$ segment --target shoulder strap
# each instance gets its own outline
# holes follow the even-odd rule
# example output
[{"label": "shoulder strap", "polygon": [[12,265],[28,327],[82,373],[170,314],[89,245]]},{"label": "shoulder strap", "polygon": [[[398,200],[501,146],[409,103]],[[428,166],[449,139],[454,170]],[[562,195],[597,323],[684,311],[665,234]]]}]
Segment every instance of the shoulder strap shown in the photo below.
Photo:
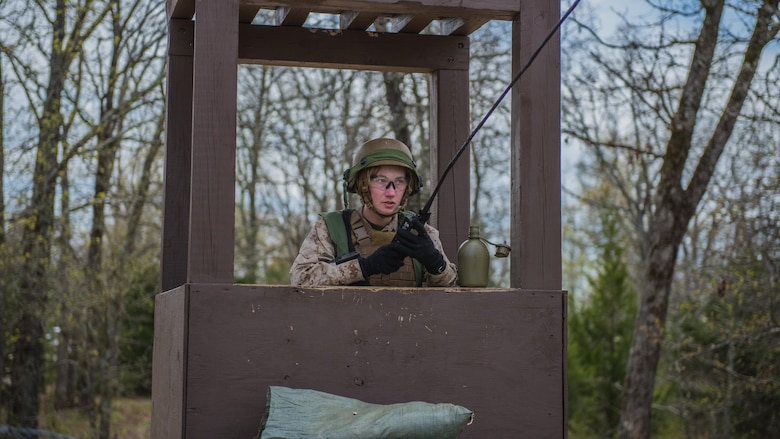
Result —
[{"label": "shoulder strap", "polygon": [[[336,247],[336,257],[346,255],[355,251],[354,244],[351,238],[351,231],[352,213],[355,209],[346,209],[342,211],[324,212],[319,214],[323,219],[327,226],[331,240],[333,241]],[[423,266],[419,260],[412,258],[416,278],[418,286],[422,286],[423,276]],[[413,211],[403,211],[402,214],[406,216],[414,215]]]},{"label": "shoulder strap", "polygon": [[326,223],[330,237],[336,247],[336,257],[347,254],[355,250],[352,242],[346,220],[351,214],[351,208],[340,212],[339,211],[325,212],[319,214]]}]

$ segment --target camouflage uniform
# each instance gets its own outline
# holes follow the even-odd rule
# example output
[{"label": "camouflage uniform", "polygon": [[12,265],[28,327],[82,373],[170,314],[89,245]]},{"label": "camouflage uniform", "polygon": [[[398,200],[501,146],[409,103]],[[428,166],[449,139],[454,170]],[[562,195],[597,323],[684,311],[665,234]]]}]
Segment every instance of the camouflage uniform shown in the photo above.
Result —
[{"label": "camouflage uniform", "polygon": [[[335,245],[332,241],[325,221],[320,217],[301,245],[300,250],[290,269],[290,283],[294,285],[351,285],[365,280],[357,258],[337,265],[330,262],[337,256]],[[444,252],[436,229],[426,224],[425,228],[435,246],[444,257],[447,267],[441,274],[435,275],[425,272],[423,281],[423,285],[432,286],[455,286],[457,278],[457,270],[456,265],[450,262]],[[394,235],[398,222],[398,215],[395,215],[390,223],[380,230],[389,236]],[[388,276],[372,276],[371,285],[396,285],[387,280]],[[364,254],[364,250],[359,249],[363,258],[371,253]],[[372,227],[363,218],[367,228]]]}]

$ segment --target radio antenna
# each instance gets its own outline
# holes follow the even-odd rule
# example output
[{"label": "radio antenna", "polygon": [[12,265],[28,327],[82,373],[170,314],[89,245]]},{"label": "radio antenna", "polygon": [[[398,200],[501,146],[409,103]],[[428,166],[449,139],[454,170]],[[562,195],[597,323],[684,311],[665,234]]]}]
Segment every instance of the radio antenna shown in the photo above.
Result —
[{"label": "radio antenna", "polygon": [[[443,172],[429,199],[417,215],[421,222],[426,223],[430,217],[430,209],[434,199],[441,187],[445,178],[454,165],[478,132],[483,126],[514,85],[531,65],[547,43],[554,35],[580,2],[582,0],[575,0],[575,1],[548,34],[541,44],[533,53],[526,63],[515,76],[489,110],[470,134],[446,167]],[[404,220],[402,227],[409,229],[409,224],[408,220]]]}]

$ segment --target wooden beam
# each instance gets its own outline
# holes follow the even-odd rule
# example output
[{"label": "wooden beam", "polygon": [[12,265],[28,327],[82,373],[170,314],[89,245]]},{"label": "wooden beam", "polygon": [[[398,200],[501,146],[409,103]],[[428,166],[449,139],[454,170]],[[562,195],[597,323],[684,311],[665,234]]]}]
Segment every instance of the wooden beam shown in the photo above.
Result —
[{"label": "wooden beam", "polygon": [[234,259],[236,122],[237,92],[238,0],[199,0],[194,36],[192,135],[192,184],[190,208],[190,238],[188,282],[233,283]]},{"label": "wooden beam", "polygon": [[[562,281],[561,235],[560,108],[560,34],[555,34],[511,92],[512,107],[511,158],[512,189],[511,218],[511,287],[516,288],[560,289]],[[522,68],[560,18],[560,3],[551,1],[522,0],[523,12],[512,24],[512,64],[513,76]]]},{"label": "wooden beam", "polygon": [[467,37],[406,34],[377,33],[360,31],[321,30],[287,27],[240,25],[239,62],[250,64],[338,68],[368,70],[414,72],[425,73],[440,69],[457,70],[467,70],[469,58],[469,41]]},{"label": "wooden beam", "polygon": [[[470,133],[469,120],[469,84],[468,71],[438,70],[432,76],[430,96],[431,107],[430,111],[431,167],[430,186],[432,191],[440,178],[444,170]],[[431,221],[439,230],[440,236],[445,252],[452,261],[457,262],[457,251],[460,244],[467,239],[470,220],[470,155],[469,146],[447,175],[435,200]]]}]

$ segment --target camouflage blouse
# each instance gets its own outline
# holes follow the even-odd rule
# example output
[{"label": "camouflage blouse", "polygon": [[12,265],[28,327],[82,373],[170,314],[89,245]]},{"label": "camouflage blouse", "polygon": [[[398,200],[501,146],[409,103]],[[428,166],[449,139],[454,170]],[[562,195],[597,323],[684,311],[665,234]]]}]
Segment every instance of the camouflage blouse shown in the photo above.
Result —
[{"label": "camouflage blouse", "polygon": [[[318,285],[348,285],[365,280],[364,279],[358,260],[354,259],[337,265],[329,262],[336,257],[336,247],[331,239],[326,223],[320,216],[301,245],[299,252],[290,269],[289,274],[291,284],[311,286]],[[435,246],[442,254],[448,267],[440,275],[433,275],[426,272],[423,281],[423,286],[455,286],[457,279],[457,266],[450,262],[443,250],[438,231],[430,225],[425,224],[426,230]],[[383,228],[382,232],[395,232],[398,224],[397,215],[388,225]]]}]

